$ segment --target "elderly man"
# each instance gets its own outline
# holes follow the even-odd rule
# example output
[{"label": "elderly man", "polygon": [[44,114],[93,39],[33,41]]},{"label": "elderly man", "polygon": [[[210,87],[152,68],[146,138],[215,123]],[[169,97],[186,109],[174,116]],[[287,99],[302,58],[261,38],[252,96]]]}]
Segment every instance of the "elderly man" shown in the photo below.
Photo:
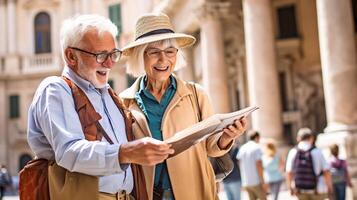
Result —
[{"label": "elderly man", "polygon": [[[28,113],[28,142],[37,157],[56,162],[50,162],[49,173],[49,191],[51,199],[76,199],[79,195],[78,199],[127,199],[131,198],[128,194],[133,190],[134,182],[133,177],[132,164],[149,165],[154,165],[166,159],[173,151],[167,143],[151,138],[144,138],[136,141],[128,142],[131,125],[130,113],[125,110],[120,100],[107,83],[110,71],[121,56],[121,51],[116,48],[115,38],[117,34],[117,30],[114,24],[104,17],[96,15],[80,15],[65,21],[61,29],[61,41],[62,53],[65,64],[61,77],[50,77],[43,80],[36,92]],[[84,175],[97,179],[98,190],[96,194],[90,195],[92,191],[86,185],[84,181],[72,182],[76,178]],[[65,190],[67,184],[74,183],[69,190]],[[80,191],[85,191],[84,196],[79,196]],[[87,180],[93,180],[87,176]],[[145,197],[136,197],[141,199]]]}]

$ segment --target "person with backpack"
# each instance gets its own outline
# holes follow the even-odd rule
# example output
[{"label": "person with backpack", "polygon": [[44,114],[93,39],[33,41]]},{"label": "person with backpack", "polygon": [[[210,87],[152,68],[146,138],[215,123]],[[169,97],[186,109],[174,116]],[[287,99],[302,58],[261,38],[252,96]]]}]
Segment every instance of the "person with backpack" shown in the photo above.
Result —
[{"label": "person with backpack", "polygon": [[339,153],[339,149],[338,145],[334,144],[330,146],[330,150],[331,156],[329,159],[329,163],[331,168],[331,174],[334,193],[335,200],[345,200],[346,196],[346,186],[352,187],[351,177],[350,176],[348,172],[346,160],[341,159],[338,157]]},{"label": "person with backpack", "polygon": [[12,181],[11,182],[11,177],[8,171],[4,165],[0,164],[0,200],[2,200],[3,197],[5,192],[6,188],[11,185]]},{"label": "person with backpack", "polygon": [[299,200],[322,200],[328,197],[328,194],[332,194],[332,190],[331,177],[329,170],[329,166],[320,149],[318,149],[314,144],[313,146],[314,136],[312,132],[309,128],[302,128],[298,131],[297,138],[298,145],[290,150],[288,154],[286,165],[286,181],[292,195],[296,195]]}]

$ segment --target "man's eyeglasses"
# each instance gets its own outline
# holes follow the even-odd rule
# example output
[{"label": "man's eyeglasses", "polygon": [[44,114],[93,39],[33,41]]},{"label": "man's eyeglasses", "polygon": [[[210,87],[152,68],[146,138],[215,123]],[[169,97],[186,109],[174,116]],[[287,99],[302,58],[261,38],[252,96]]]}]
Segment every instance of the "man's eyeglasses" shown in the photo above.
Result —
[{"label": "man's eyeglasses", "polygon": [[145,52],[150,58],[154,58],[156,59],[160,57],[161,56],[161,52],[164,52],[165,56],[169,57],[167,58],[171,58],[175,56],[176,56],[176,55],[178,51],[178,49],[173,47],[168,47],[170,48],[167,48],[163,50],[156,48],[150,48],[145,51]]},{"label": "man's eyeglasses", "polygon": [[76,50],[96,57],[96,59],[97,63],[101,64],[105,62],[108,58],[109,56],[112,62],[118,62],[123,52],[118,49],[114,49],[113,51],[106,53],[107,52],[98,53],[94,53],[81,49],[74,47],[68,47],[74,50]]}]

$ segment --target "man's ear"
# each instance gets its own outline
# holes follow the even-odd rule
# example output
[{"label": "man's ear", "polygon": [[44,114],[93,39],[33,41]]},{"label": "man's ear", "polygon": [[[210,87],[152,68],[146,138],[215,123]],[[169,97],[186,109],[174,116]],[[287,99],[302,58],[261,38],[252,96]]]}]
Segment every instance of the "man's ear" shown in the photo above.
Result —
[{"label": "man's ear", "polygon": [[69,66],[73,66],[72,67],[77,65],[77,58],[73,51],[71,49],[67,48],[65,51],[65,58]]}]

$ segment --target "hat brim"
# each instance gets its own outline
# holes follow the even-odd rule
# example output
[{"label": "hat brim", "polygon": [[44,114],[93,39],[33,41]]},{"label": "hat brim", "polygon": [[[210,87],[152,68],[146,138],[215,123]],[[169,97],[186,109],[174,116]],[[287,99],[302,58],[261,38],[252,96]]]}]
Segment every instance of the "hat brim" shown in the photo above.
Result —
[{"label": "hat brim", "polygon": [[123,55],[128,56],[130,56],[134,47],[149,43],[167,39],[175,39],[177,43],[180,48],[184,48],[190,46],[194,44],[196,40],[193,36],[181,33],[163,33],[165,34],[160,34],[148,36],[143,38],[139,38],[138,40],[132,42],[127,45],[122,49]]}]

